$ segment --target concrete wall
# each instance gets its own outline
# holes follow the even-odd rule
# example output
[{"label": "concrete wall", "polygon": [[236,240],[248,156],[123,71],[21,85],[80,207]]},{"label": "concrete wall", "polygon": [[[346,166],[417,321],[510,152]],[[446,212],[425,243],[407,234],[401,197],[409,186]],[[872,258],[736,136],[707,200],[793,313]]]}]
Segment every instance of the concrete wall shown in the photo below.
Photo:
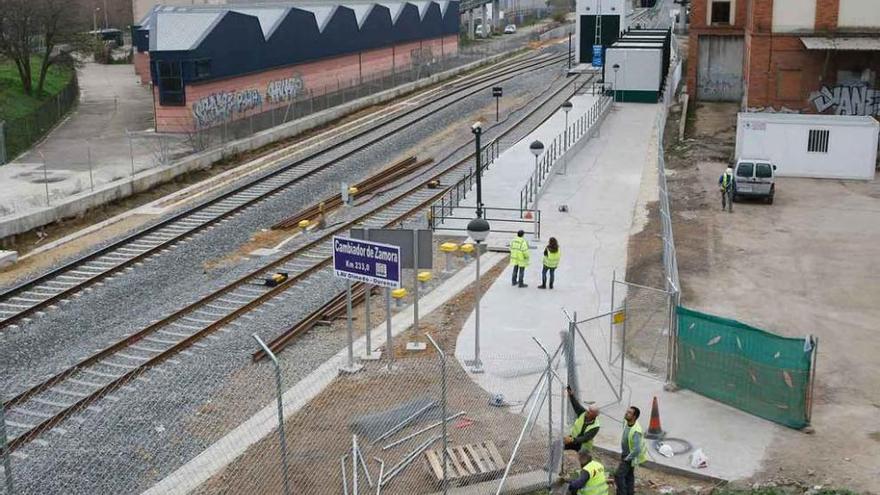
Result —
[{"label": "concrete wall", "polygon": [[704,36],[699,39],[698,77],[697,82],[697,98],[706,101],[740,101],[743,94],[743,36]]},{"label": "concrete wall", "polygon": [[151,80],[150,73],[150,58],[148,52],[139,52],[135,51],[133,55],[133,64],[135,73],[143,85],[149,84]]},{"label": "concrete wall", "polygon": [[[736,158],[768,159],[778,167],[776,174],[780,176],[872,180],[875,171],[880,123],[869,117],[848,117],[782,114],[740,113],[738,117],[736,151]],[[808,137],[810,129],[830,131],[827,153],[808,152]]]},{"label": "concrete wall", "polygon": [[164,167],[150,169],[137,174],[131,181],[117,182],[100,186],[93,192],[85,192],[69,197],[62,202],[51,207],[8,217],[0,221],[0,239],[26,232],[62,219],[76,217],[92,209],[170,181],[180,175],[191,171],[210,168],[212,164],[229,156],[260,148],[269,144],[327,124],[346,115],[396,98],[407,93],[423,88],[480,66],[492,63],[508,55],[503,53],[410,83],[338,106],[280,126],[260,132],[248,138],[228,143],[221,148],[192,155]]},{"label": "concrete wall", "polygon": [[[159,132],[188,132],[198,128],[210,127],[288,105],[291,100],[311,91],[313,95],[321,95],[342,88],[357,86],[359,78],[368,79],[372,76],[396,70],[407,70],[416,63],[434,60],[455,55],[458,49],[457,35],[403,44],[391,47],[319,60],[314,62],[265,71],[244,76],[186,86],[186,106],[162,106],[158,104],[158,90],[154,90],[157,128]],[[281,97],[271,96],[271,85],[287,85],[293,88]]]}]

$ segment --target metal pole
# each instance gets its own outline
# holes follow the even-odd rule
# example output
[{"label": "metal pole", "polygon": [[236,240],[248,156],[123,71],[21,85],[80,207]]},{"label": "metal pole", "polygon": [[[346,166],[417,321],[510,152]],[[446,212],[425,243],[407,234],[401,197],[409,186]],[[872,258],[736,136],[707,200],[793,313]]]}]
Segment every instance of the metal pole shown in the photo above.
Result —
[{"label": "metal pole", "polygon": [[392,331],[391,297],[391,289],[387,287],[385,289],[385,303],[386,325],[386,353],[388,361],[388,370],[392,369],[394,360],[393,340]]},{"label": "metal pole", "polygon": [[429,334],[425,334],[428,339],[435,348],[440,358],[441,366],[441,403],[442,433],[442,446],[443,450],[442,467],[443,476],[442,487],[444,495],[447,493],[448,486],[447,479],[448,449],[447,426],[447,398],[446,355]]},{"label": "metal pole", "polygon": [[618,396],[621,400],[622,398],[625,366],[625,357],[626,335],[626,330],[628,317],[627,312],[627,298],[625,298],[623,304],[623,309],[624,315],[622,333],[622,341],[620,357],[620,380]]},{"label": "metal pole", "polygon": [[256,333],[253,333],[253,338],[271,360],[275,369],[276,379],[276,390],[279,426],[279,437],[281,450],[283,477],[284,494],[289,495],[290,491],[288,475],[287,450],[286,440],[284,428],[284,420],[282,396],[282,382],[280,365],[275,355]]},{"label": "metal pole", "polygon": [[550,356],[545,350],[547,357],[548,364],[547,381],[548,393],[547,391],[548,417],[548,441],[547,445],[548,449],[548,464],[547,468],[548,474],[548,490],[552,489],[553,479],[553,472],[551,464],[553,455],[553,435],[552,398],[552,364]]},{"label": "metal pole", "polygon": [[419,234],[418,229],[413,229],[413,263],[414,261],[413,274],[414,299],[413,303],[414,315],[413,331],[418,332],[419,326],[419,282],[418,278],[419,262]]},{"label": "metal pole", "polygon": [[[370,298],[372,287],[369,283],[365,283],[364,304],[365,302],[365,329],[366,351],[366,355],[368,359],[372,357],[371,332],[372,330],[370,312]],[[364,236],[366,240],[370,241],[370,232],[368,228],[364,228]]]},{"label": "metal pole", "polygon": [[568,67],[569,71],[571,69],[572,59],[572,33],[569,33],[568,38]]},{"label": "metal pole", "polygon": [[537,406],[540,402],[537,398],[543,394],[543,390],[545,383],[542,376],[540,381],[541,385],[537,393],[538,395],[534,401],[518,438],[515,444],[509,460],[505,469],[503,476],[495,493],[495,495],[500,495],[513,463],[521,443],[524,437],[529,424]]},{"label": "metal pole", "polygon": [[608,365],[612,364],[613,348],[613,341],[614,337],[613,333],[614,323],[614,302],[616,279],[616,268],[613,272],[613,276],[611,284],[611,299],[610,308],[611,318],[609,324],[609,346]]},{"label": "metal pole", "polygon": [[[130,134],[126,131],[128,135],[129,141],[130,154],[131,172],[131,179],[133,182],[133,177],[135,174],[135,167],[133,155],[133,147],[132,138]],[[132,193],[134,192],[132,189]]]},{"label": "metal pole", "polygon": [[537,155],[535,158],[535,184],[534,207],[533,223],[535,240],[539,240],[538,223],[538,215],[539,189],[539,181],[538,177],[539,169],[539,160]]},{"label": "metal pole", "polygon": [[500,121],[499,120],[499,108],[500,98],[498,97],[496,97],[496,122]]},{"label": "metal pole", "polygon": [[48,173],[47,168],[47,162],[42,152],[38,151],[38,155],[39,154],[43,161],[44,167],[43,166],[44,174],[44,181],[46,197],[47,206],[51,205],[50,204],[49,189]]},{"label": "metal pole", "polygon": [[90,182],[91,190],[94,191],[93,169],[92,159],[91,155],[90,146],[87,146],[88,157],[89,171]]},{"label": "metal pole", "polygon": [[357,443],[357,439],[356,435],[353,435],[352,440],[352,452],[351,456],[352,466],[352,495],[359,495],[358,484],[358,457],[357,452],[358,448]]},{"label": "metal pole", "polygon": [[351,369],[354,367],[353,342],[353,332],[352,309],[352,282],[348,278],[346,281],[346,298],[347,320],[348,359],[348,368]]},{"label": "metal pole", "polygon": [[481,288],[480,275],[481,277],[480,259],[481,255],[480,250],[480,243],[477,241],[476,266],[475,309],[475,352],[474,365],[472,371],[476,373],[480,373],[483,371],[480,356],[480,342],[479,338],[480,334],[480,314]]},{"label": "metal pole", "polygon": [[480,219],[482,216],[482,203],[481,180],[481,171],[482,167],[481,160],[481,146],[480,141],[482,130],[480,127],[474,129],[476,149],[476,190],[477,194],[476,201],[476,216]]},{"label": "metal pole", "polygon": [[3,401],[0,401],[0,454],[2,454],[6,492],[8,495],[12,495],[14,492],[13,479],[10,459],[9,456],[9,450],[7,446],[7,437],[5,425],[5,413]]}]

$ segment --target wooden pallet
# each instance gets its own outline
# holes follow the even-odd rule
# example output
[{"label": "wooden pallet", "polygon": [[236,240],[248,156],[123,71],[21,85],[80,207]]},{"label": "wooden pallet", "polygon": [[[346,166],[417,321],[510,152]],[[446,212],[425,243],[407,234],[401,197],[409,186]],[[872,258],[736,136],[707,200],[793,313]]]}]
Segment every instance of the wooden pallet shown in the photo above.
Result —
[{"label": "wooden pallet", "polygon": [[[493,442],[488,441],[475,444],[471,444],[448,447],[447,475],[449,483],[456,486],[465,485],[477,481],[495,478],[501,474],[507,465]],[[430,449],[425,452],[428,462],[429,470],[439,482],[443,481],[442,456],[442,449]]]}]

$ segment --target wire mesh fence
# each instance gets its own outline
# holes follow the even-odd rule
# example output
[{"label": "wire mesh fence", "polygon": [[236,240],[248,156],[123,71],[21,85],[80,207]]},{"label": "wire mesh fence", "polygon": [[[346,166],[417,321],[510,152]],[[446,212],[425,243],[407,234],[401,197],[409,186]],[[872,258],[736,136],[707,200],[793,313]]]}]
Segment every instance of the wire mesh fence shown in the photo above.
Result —
[{"label": "wire mesh fence", "polygon": [[45,100],[39,107],[32,112],[24,116],[4,121],[0,126],[0,130],[3,134],[0,138],[0,165],[13,158],[30,147],[44,136],[75,106],[79,93],[77,77],[74,71],[69,82],[54,96]]}]

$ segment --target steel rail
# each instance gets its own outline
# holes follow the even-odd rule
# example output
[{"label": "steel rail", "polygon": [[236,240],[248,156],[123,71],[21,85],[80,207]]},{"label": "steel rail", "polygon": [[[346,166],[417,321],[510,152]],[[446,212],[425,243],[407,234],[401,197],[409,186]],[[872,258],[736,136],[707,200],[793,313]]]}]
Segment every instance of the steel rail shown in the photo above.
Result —
[{"label": "steel rail", "polygon": [[[401,112],[369,128],[342,139],[333,145],[264,174],[216,197],[177,213],[166,219],[35,278],[20,284],[0,294],[0,305],[24,308],[13,312],[0,308],[0,331],[38,311],[54,305],[113,274],[160,252],[196,233],[314,175],[394,134],[407,125],[402,125],[384,133],[330,161],[243,201],[208,219],[195,221],[193,225],[159,242],[146,241],[148,248],[127,248],[149,236],[170,227],[208,209],[260,185],[305,163],[337,149],[351,142],[425,108],[490,81],[507,80],[522,72],[537,70],[556,63],[558,57],[551,57],[537,62],[525,61],[515,68],[505,67],[502,71],[479,78],[470,85],[441,94],[419,107]],[[91,262],[97,262],[100,258],[117,253],[122,249],[128,249],[139,254],[123,254],[116,264],[111,260],[99,263],[113,265],[95,273],[92,267],[80,272],[88,277],[68,275]],[[62,275],[78,281],[74,282],[58,281]],[[470,96],[485,88],[479,88],[460,98]],[[22,300],[24,304],[8,302],[15,299]],[[50,283],[68,287],[62,288],[47,285]],[[442,107],[428,113],[440,111]],[[26,294],[31,297],[21,297]]]}]

